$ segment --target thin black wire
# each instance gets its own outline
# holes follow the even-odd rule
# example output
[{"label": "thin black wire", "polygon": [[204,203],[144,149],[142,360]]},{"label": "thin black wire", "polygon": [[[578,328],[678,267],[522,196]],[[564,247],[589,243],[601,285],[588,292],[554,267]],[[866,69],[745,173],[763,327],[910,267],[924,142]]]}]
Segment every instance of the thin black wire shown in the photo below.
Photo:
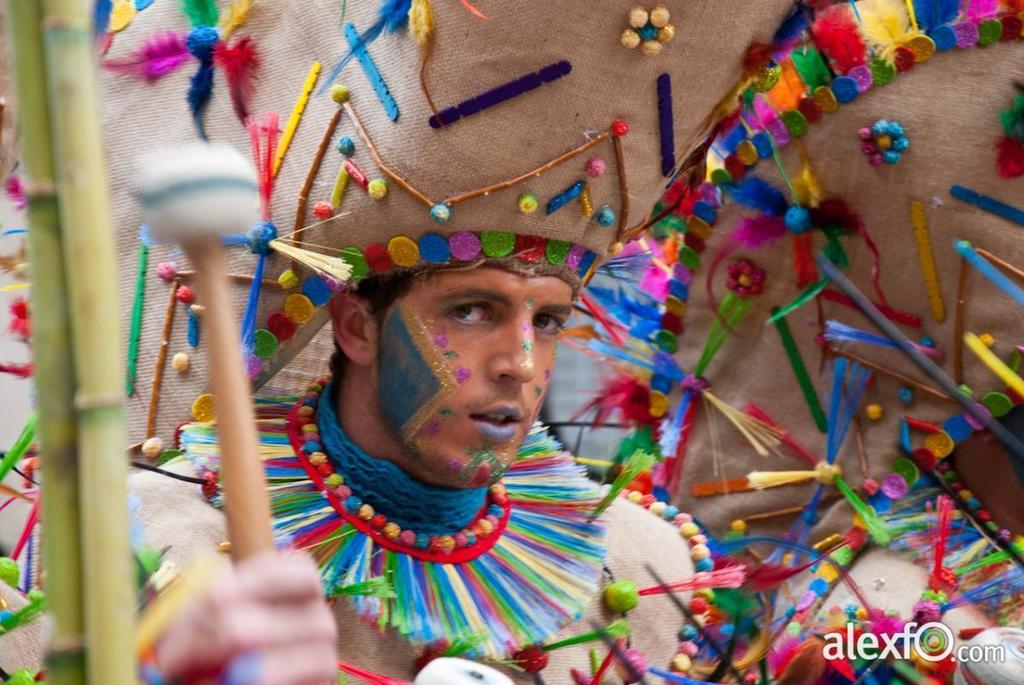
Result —
[{"label": "thin black wire", "polygon": [[176,473],[142,462],[130,461],[131,467],[152,472],[172,478],[180,481],[202,485],[206,483],[205,480]]}]

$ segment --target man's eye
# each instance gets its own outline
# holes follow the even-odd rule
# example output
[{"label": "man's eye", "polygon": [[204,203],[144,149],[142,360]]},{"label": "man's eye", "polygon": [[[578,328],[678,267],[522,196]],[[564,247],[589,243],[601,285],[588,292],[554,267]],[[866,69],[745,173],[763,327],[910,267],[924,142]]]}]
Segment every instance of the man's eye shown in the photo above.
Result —
[{"label": "man's eye", "polygon": [[458,321],[465,323],[474,323],[488,320],[490,313],[485,305],[477,304],[465,304],[452,307],[449,311],[449,315]]},{"label": "man's eye", "polygon": [[548,314],[539,314],[534,320],[535,327],[542,332],[552,334],[556,334],[564,327],[564,323],[555,316]]}]

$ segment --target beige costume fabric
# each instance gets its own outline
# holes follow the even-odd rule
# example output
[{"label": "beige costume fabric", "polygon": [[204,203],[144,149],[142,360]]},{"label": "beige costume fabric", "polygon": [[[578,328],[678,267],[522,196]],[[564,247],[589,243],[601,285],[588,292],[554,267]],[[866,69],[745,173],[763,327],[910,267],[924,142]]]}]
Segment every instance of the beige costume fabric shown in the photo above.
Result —
[{"label": "beige costume fabric", "polygon": [[[1018,226],[952,198],[948,190],[956,183],[1019,206],[1022,179],[1006,181],[996,175],[994,141],[1001,132],[998,110],[1009,107],[1016,92],[1012,85],[1021,51],[1019,43],[998,44],[939,54],[883,87],[878,86],[812,125],[802,141],[827,197],[843,197],[859,215],[881,250],[881,286],[893,308],[922,316],[923,329],[902,328],[913,340],[929,335],[946,354],[943,370],[953,375],[954,317],[959,259],[952,243],[964,238],[1014,264],[1024,264]],[[765,324],[771,305],[783,306],[797,295],[788,237],[774,247],[745,253],[768,273],[766,292],[706,373],[715,394],[737,408],[754,401],[813,453],[824,459],[825,437],[814,425],[774,327]],[[752,471],[804,469],[797,459],[760,458],[719,414],[716,425],[720,447],[715,451],[703,406],[687,454],[681,509],[696,512],[712,530],[724,531],[733,519],[805,504],[815,486],[809,484],[696,499],[689,494],[691,483],[715,480],[715,453],[726,478],[739,478]],[[881,403],[885,415],[876,423],[859,414],[870,476],[881,482],[898,456],[898,419],[905,415],[939,424],[963,410],[951,401],[935,401],[916,389],[909,407],[896,401],[900,382],[877,376],[861,404]],[[994,351],[1005,360],[1018,342],[1018,308],[980,275],[967,275],[965,330],[995,335]],[[680,355],[685,368],[692,368],[714,315],[707,303],[703,284],[713,252],[724,243],[724,236],[748,211],[730,203],[720,213],[713,237],[692,285]],[[856,130],[881,119],[902,123],[911,145],[898,165],[871,167],[861,152]],[[924,204],[947,317],[941,324],[932,317],[910,219],[911,200]],[[814,342],[819,328],[813,302],[787,318],[821,398],[831,391],[831,366],[818,373],[821,348]],[[860,238],[842,239],[852,263],[847,273],[861,291],[878,300],[871,287],[871,256]],[[908,376],[926,378],[896,350],[845,344],[846,349]],[[979,395],[1002,386],[965,348],[963,381]],[[823,522],[811,541],[849,526],[853,512],[842,500],[822,510]],[[854,426],[837,460],[852,485],[863,481]],[[858,310],[823,301],[824,317],[877,333]],[[802,166],[796,142],[781,150],[786,173],[794,177]],[[761,162],[753,173],[785,188],[771,160]],[[793,516],[750,526],[757,532],[785,530]],[[724,291],[724,268],[714,283],[720,298]]]},{"label": "beige costume fabric", "polygon": [[[436,25],[433,52],[425,72],[434,100],[441,109],[563,59],[572,62],[569,75],[440,130],[428,127],[429,108],[419,86],[419,46],[405,31],[381,36],[369,49],[401,111],[397,122],[389,122],[358,63],[348,64],[339,80],[352,90],[352,103],[384,161],[434,200],[478,188],[531,170],[590,139],[620,117],[628,122],[631,132],[623,138],[631,227],[644,219],[666,185],[661,175],[655,79],[660,72],[671,72],[677,95],[674,117],[677,156],[698,136],[703,120],[740,77],[740,58],[751,41],[768,39],[789,8],[789,0],[743,2],[743,21],[714,1],[668,3],[677,34],[657,58],[618,45],[631,5],[613,6],[575,0],[571,2],[503,2],[487,8],[488,21],[478,20],[457,3],[434,3]],[[363,246],[402,234],[415,238],[426,231],[505,230],[581,242],[602,255],[616,232],[587,221],[575,205],[545,217],[543,203],[581,178],[587,154],[520,186],[455,205],[450,222],[435,225],[427,208],[392,183],[385,200],[376,203],[352,183],[336,218],[303,233],[303,240],[337,250],[350,245]],[[140,212],[134,193],[136,158],[153,148],[196,139],[185,98],[195,60],[177,72],[149,85],[110,74],[103,74],[104,117],[114,224],[118,237],[125,337],[131,314]],[[252,35],[263,57],[250,109],[253,115],[277,111],[284,125],[312,62],[321,60],[324,72],[348,51],[335,2],[256,2],[239,35]],[[311,97],[276,181],[272,215],[281,236],[292,230],[299,191],[336,105],[327,94]],[[149,269],[136,393],[128,400],[126,427],[131,443],[143,439],[169,288]],[[190,373],[178,376],[168,368],[160,395],[156,434],[168,442],[196,396],[205,390],[206,362],[196,353]],[[125,58],[156,30],[188,30],[187,20],[175,2],[158,2],[139,14],[117,38],[108,57]],[[249,157],[249,135],[234,116],[223,75],[218,72],[205,122],[211,140],[231,143]],[[618,216],[621,199],[610,142],[591,149],[609,164],[603,177],[591,180],[594,205],[610,204]],[[328,200],[342,157],[330,148],[309,200]],[[356,140],[355,162],[372,178],[381,175],[346,114],[336,132]],[[345,19],[364,32],[377,18],[378,2],[349,2]],[[168,352],[188,351],[184,306],[178,307]],[[241,247],[232,253],[230,270],[251,275],[256,258]],[[265,288],[258,325],[281,306],[282,291]],[[536,193],[542,207],[529,216],[518,213],[516,198],[521,192]],[[267,276],[275,279],[290,263],[277,255],[268,263]],[[298,391],[310,378],[281,378],[274,386]],[[248,287],[237,285],[237,318],[242,316]],[[171,256],[171,248],[152,249],[151,266]],[[299,222],[309,227],[317,222],[309,211]]]}]

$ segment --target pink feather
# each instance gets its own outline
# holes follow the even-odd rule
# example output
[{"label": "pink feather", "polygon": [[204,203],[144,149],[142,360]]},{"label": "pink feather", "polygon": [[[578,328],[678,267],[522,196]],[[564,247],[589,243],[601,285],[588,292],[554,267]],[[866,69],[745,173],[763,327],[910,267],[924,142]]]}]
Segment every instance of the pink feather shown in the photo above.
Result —
[{"label": "pink feather", "polygon": [[11,174],[5,182],[4,187],[6,194],[13,204],[16,210],[23,210],[27,205],[27,199],[24,193],[23,185],[19,176],[15,174]]},{"label": "pink feather", "polygon": [[152,82],[174,71],[191,58],[187,48],[185,34],[167,31],[154,34],[138,49],[127,58],[119,60],[107,60],[103,63],[104,67],[121,75],[126,75]]},{"label": "pink feather", "polygon": [[967,19],[974,23],[978,23],[983,20],[993,17],[998,12],[999,6],[999,0],[971,0],[967,8]]},{"label": "pink feather", "polygon": [[730,233],[729,237],[732,242],[747,248],[759,248],[773,243],[786,235],[786,225],[783,217],[767,215],[760,215],[753,217],[744,217],[737,227]]}]

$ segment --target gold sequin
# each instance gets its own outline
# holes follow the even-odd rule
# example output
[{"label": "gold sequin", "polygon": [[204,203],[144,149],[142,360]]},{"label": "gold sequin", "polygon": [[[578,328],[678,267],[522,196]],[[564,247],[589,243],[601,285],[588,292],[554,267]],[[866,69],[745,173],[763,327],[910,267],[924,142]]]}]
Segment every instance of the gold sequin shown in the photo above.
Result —
[{"label": "gold sequin", "polygon": [[668,398],[664,393],[655,390],[650,392],[649,410],[651,415],[656,418],[659,418],[665,415],[668,407]]},{"label": "gold sequin", "polygon": [[388,254],[391,259],[396,265],[404,267],[411,267],[416,265],[419,261],[419,250],[417,244],[412,240],[405,236],[395,236],[389,241],[387,246]]},{"label": "gold sequin", "polygon": [[932,38],[926,35],[918,35],[908,41],[905,46],[913,52],[916,62],[919,63],[926,61],[933,56],[936,50],[936,46]]},{"label": "gold sequin", "polygon": [[197,397],[193,403],[191,409],[193,418],[197,421],[202,422],[209,422],[215,420],[214,401],[213,394],[205,393]]},{"label": "gold sequin", "polygon": [[759,157],[755,145],[749,140],[743,140],[737,147],[736,153],[742,163],[746,166],[752,166],[757,163]]},{"label": "gold sequin", "polygon": [[287,296],[284,303],[284,313],[294,322],[300,325],[305,323],[311,319],[314,314],[316,309],[312,302],[306,295],[299,293],[294,293]]},{"label": "gold sequin", "polygon": [[683,317],[686,310],[686,303],[675,296],[669,295],[665,301],[665,306],[667,312],[679,317]]},{"label": "gold sequin", "polygon": [[687,232],[692,233],[703,240],[705,240],[709,238],[711,234],[711,228],[709,224],[699,217],[693,216],[688,219],[687,224]]},{"label": "gold sequin", "polygon": [[814,100],[823,111],[827,113],[838,111],[838,103],[832,90],[827,86],[823,85],[815,89],[812,96]]},{"label": "gold sequin", "polygon": [[956,444],[949,435],[944,431],[938,431],[940,432],[928,434],[924,440],[924,446],[939,458],[944,458],[951,454]]}]

